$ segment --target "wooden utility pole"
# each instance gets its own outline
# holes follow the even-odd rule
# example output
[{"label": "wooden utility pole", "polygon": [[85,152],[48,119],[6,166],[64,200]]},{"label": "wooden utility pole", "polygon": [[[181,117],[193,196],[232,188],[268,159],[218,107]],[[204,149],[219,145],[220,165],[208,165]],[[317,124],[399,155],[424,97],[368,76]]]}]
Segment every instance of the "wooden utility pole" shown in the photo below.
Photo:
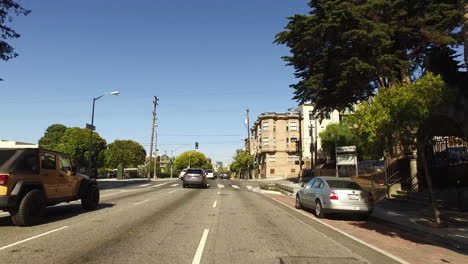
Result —
[{"label": "wooden utility pole", "polygon": [[152,113],[153,114],[151,136],[150,150],[149,155],[149,159],[147,169],[147,175],[148,181],[151,177],[151,162],[153,151],[154,136],[156,120],[156,114],[157,102],[158,100],[156,96],[154,96],[153,105],[154,105],[154,109]]},{"label": "wooden utility pole", "polygon": [[[249,109],[247,109],[246,112],[246,117],[247,133],[248,137],[247,138],[247,152],[250,156],[251,154],[251,150],[250,145],[251,141],[250,136],[250,126],[249,113]],[[248,169],[248,177],[250,180],[251,176],[251,165],[249,162]]]}]

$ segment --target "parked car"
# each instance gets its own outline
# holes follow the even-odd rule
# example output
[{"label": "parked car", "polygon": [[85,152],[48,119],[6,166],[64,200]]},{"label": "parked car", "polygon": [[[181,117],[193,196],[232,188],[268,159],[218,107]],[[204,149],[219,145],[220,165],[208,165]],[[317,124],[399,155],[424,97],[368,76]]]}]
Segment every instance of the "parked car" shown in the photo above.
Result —
[{"label": "parked car", "polygon": [[186,188],[190,186],[196,185],[207,188],[208,187],[206,175],[204,170],[200,168],[189,168],[185,173],[182,179],[183,183],[183,187]]},{"label": "parked car", "polygon": [[211,179],[215,179],[215,175],[213,170],[205,170],[206,176],[206,178]]},{"label": "parked car", "polygon": [[374,199],[372,193],[364,190],[356,182],[346,179],[331,177],[317,177],[307,183],[305,187],[297,192],[295,207],[299,209],[306,207],[315,210],[315,215],[319,218],[323,218],[330,213],[353,214],[365,218],[372,213],[374,206]]},{"label": "parked car", "polygon": [[301,187],[304,187],[306,183],[313,179],[315,176],[314,170],[312,169],[304,169],[300,178],[299,177],[299,182],[301,185]]},{"label": "parked car", "polygon": [[46,207],[58,204],[64,202],[68,202],[81,199],[82,207],[86,210],[95,210],[99,203],[100,196],[98,186],[96,180],[82,174],[76,173],[76,168],[71,157],[63,153],[38,149],[26,149],[0,149],[0,210],[9,212],[13,223],[18,226],[27,226],[39,224],[42,221],[45,214]]},{"label": "parked car", "polygon": [[179,174],[179,176],[178,176],[181,181],[182,179],[185,174],[187,170],[188,169],[183,169]]},{"label": "parked car", "polygon": [[230,173],[228,172],[222,172],[219,174],[219,178],[222,179],[230,179]]}]

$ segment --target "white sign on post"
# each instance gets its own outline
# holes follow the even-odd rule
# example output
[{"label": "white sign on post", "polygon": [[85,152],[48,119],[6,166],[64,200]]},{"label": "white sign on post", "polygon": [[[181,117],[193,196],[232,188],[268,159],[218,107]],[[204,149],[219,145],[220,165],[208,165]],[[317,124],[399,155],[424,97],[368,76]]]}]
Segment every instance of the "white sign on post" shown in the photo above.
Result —
[{"label": "white sign on post", "polygon": [[356,146],[342,146],[340,147],[336,147],[336,177],[339,177],[338,172],[338,166],[349,165],[355,166],[356,170],[356,176],[358,176],[358,171],[357,154],[357,150]]}]

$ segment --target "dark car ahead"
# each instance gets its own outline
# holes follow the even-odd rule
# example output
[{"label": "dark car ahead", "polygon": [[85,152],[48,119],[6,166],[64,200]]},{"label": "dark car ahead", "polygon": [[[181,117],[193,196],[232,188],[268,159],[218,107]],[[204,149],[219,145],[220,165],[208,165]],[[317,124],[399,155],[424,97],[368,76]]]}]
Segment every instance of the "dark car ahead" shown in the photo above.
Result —
[{"label": "dark car ahead", "polygon": [[186,188],[190,186],[196,185],[207,188],[208,186],[205,172],[203,169],[199,168],[189,168],[185,173],[182,178],[183,183],[183,187]]},{"label": "dark car ahead", "polygon": [[219,174],[219,178],[222,179],[230,179],[230,173],[228,172],[222,172]]}]

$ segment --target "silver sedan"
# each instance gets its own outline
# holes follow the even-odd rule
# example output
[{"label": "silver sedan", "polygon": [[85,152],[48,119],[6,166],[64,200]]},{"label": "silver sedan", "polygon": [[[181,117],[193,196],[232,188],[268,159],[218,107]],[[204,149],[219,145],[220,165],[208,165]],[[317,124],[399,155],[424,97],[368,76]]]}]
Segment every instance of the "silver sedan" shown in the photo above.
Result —
[{"label": "silver sedan", "polygon": [[356,182],[346,179],[331,177],[316,177],[307,183],[304,188],[297,192],[295,206],[299,209],[306,207],[315,210],[315,215],[320,218],[324,218],[328,213],[342,213],[359,215],[364,218],[368,216],[372,213],[374,205],[374,201],[372,193],[364,190]]}]

